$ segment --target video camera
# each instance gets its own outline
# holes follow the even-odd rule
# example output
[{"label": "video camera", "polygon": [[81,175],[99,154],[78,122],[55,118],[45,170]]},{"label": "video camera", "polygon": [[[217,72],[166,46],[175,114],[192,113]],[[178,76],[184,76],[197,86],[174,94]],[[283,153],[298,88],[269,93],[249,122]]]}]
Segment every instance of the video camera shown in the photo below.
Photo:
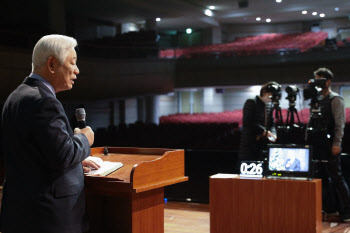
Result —
[{"label": "video camera", "polygon": [[311,99],[315,99],[322,94],[321,93],[321,92],[326,86],[327,79],[325,78],[319,78],[317,79],[311,79],[308,81],[308,85],[303,91],[303,95],[305,100]]},{"label": "video camera", "polygon": [[271,84],[266,87],[266,92],[272,93],[272,97],[271,95],[270,97],[273,103],[279,102],[279,101],[281,98],[282,93],[281,92],[281,85],[280,85],[276,83],[277,84]]},{"label": "video camera", "polygon": [[286,98],[290,103],[294,103],[296,101],[296,97],[299,92],[299,89],[297,85],[290,85],[286,87],[285,91],[287,92],[288,96]]}]

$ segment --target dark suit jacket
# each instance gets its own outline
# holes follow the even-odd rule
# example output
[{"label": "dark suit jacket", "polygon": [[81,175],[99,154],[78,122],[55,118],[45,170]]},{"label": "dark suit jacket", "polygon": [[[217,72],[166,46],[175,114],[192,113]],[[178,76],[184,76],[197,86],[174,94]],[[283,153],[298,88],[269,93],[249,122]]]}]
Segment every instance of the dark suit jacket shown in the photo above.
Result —
[{"label": "dark suit jacket", "polygon": [[80,233],[87,229],[85,217],[84,177],[81,162],[91,154],[89,143],[85,135],[81,134],[73,135],[67,117],[61,104],[41,81],[27,77],[24,81],[8,98],[4,106],[2,115],[5,167],[5,176],[4,191],[1,209],[1,215],[2,233],[22,233],[26,232],[45,233]]},{"label": "dark suit jacket", "polygon": [[[254,98],[249,99],[244,103],[243,114],[243,125],[240,142],[239,160],[259,160],[263,159],[263,155],[261,151],[269,142],[265,137],[257,141],[257,136],[263,134],[264,130],[268,130],[275,134],[276,134],[276,130],[274,120],[272,113],[272,105],[267,105],[257,96]],[[264,124],[266,120],[266,125]]]}]

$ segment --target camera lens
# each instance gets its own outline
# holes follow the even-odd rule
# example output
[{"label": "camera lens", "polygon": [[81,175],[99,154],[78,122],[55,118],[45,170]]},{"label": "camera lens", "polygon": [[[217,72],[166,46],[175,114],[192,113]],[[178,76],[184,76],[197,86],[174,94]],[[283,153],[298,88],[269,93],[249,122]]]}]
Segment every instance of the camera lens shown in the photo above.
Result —
[{"label": "camera lens", "polygon": [[299,90],[298,86],[294,85],[290,85],[285,88],[287,89],[285,89],[288,94],[296,94],[300,91]]}]

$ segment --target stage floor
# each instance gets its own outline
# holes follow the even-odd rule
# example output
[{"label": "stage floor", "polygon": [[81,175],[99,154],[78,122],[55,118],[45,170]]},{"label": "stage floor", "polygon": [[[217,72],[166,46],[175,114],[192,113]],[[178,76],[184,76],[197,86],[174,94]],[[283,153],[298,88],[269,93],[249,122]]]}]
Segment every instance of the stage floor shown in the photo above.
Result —
[{"label": "stage floor", "polygon": [[[188,202],[167,202],[165,204],[164,217],[165,233],[210,233],[209,215],[210,217],[209,208],[209,204],[196,203]],[[339,221],[335,216],[331,221],[323,221],[323,228],[322,233],[350,233],[350,223],[343,223]],[[2,188],[0,185],[0,201],[2,194]]]},{"label": "stage floor", "polygon": [[[209,216],[209,204],[190,203],[178,202],[169,202],[165,204],[165,213],[164,211],[165,219],[165,233],[210,233]],[[338,218],[334,217],[328,221],[323,221],[323,228],[322,233],[350,233],[350,223],[344,223],[340,222]]]}]

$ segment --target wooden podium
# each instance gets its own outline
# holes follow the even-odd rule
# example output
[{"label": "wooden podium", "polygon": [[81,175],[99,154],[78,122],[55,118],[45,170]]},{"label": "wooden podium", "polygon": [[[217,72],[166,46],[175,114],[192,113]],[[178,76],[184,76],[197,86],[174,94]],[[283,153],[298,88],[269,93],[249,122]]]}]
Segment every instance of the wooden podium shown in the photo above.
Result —
[{"label": "wooden podium", "polygon": [[85,176],[86,202],[86,206],[90,224],[90,233],[164,233],[164,186],[189,180],[184,175],[184,150],[158,149],[108,147],[108,155],[104,155],[104,147],[91,149],[91,156],[102,158],[104,161],[121,162],[125,165],[118,170],[104,177],[100,176]]},{"label": "wooden podium", "polygon": [[214,178],[210,177],[210,233],[294,233],[298,232],[313,233],[318,233],[322,232],[322,200],[321,179],[315,179],[311,181],[289,180],[257,179],[247,178]]}]

